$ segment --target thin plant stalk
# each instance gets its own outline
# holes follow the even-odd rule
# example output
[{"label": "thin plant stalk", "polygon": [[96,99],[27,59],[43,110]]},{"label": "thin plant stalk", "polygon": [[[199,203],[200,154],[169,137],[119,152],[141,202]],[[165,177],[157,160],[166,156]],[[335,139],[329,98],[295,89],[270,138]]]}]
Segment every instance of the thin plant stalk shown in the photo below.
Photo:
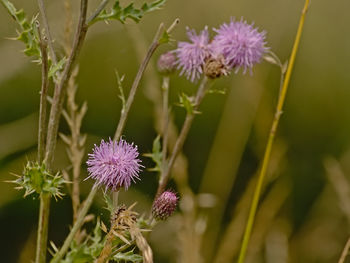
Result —
[{"label": "thin plant stalk", "polygon": [[[40,96],[39,124],[38,133],[38,161],[40,165],[43,161],[45,148],[46,124],[46,120],[47,100],[46,100],[48,89],[49,84],[48,77],[48,66],[47,47],[47,43],[46,38],[41,36],[39,32],[40,39],[40,43],[42,62],[42,80]],[[45,193],[41,193],[40,198],[40,206],[39,215],[37,236],[36,255],[35,263],[44,263],[46,260],[46,255],[47,241],[48,231],[49,217],[50,201],[51,197],[50,194]]]},{"label": "thin plant stalk", "polygon": [[50,207],[51,195],[48,193],[41,193],[40,198],[40,203],[39,220],[37,241],[36,248],[36,258],[35,263],[45,263],[46,261],[47,241],[48,233],[49,217]]},{"label": "thin plant stalk", "polygon": [[252,228],[254,223],[256,213],[261,191],[266,174],[270,159],[272,148],[274,142],[276,131],[277,130],[288,88],[294,64],[300,41],[303,29],[305,18],[309,5],[310,0],[306,0],[301,15],[297,32],[289,62],[286,74],[280,94],[278,101],[276,110],[273,122],[271,127],[267,144],[265,151],[261,168],[258,178],[258,181],[254,193],[244,234],[240,252],[238,260],[238,263],[242,263],[244,262],[247,249],[251,235]]},{"label": "thin plant stalk", "polygon": [[41,47],[42,69],[42,79],[40,97],[39,123],[38,134],[38,162],[41,164],[43,160],[45,152],[46,127],[47,101],[47,99],[46,99],[48,91],[49,84],[48,75],[48,67],[47,46],[47,42],[45,38],[46,37],[41,37],[40,47]]},{"label": "thin plant stalk", "polygon": [[57,60],[55,52],[54,53],[53,43],[47,17],[43,0],[38,0],[38,5],[39,9],[42,19],[45,31],[45,32],[48,42],[49,51],[53,64],[57,64]]},{"label": "thin plant stalk", "polygon": [[341,255],[340,259],[339,259],[338,263],[344,263],[346,258],[349,253],[350,247],[350,238],[349,238],[346,243]]},{"label": "thin plant stalk", "polygon": [[[68,250],[70,245],[73,240],[75,235],[84,223],[84,219],[88,211],[97,192],[98,187],[94,186],[90,192],[87,198],[81,206],[79,215],[64,243],[60,250],[56,253],[54,257],[49,263],[58,263],[63,257]],[[115,135],[115,138],[119,139],[123,130],[125,123],[127,119],[127,113],[124,117],[119,120],[118,127],[122,126],[123,127],[117,131]],[[138,79],[137,83],[135,78],[134,84],[136,82],[137,86],[148,63],[150,58],[148,55],[143,62],[140,67],[139,72],[142,72],[141,76],[139,76],[139,81]],[[168,28],[167,32],[170,33],[179,21],[177,18],[174,23]],[[135,96],[132,96],[131,100],[129,94],[128,100],[131,106]],[[154,51],[154,46],[152,42],[147,54],[149,54],[151,49],[153,50],[152,55]],[[158,34],[158,42],[160,36]],[[123,126],[120,122],[124,122]],[[136,77],[137,78],[138,74]]]},{"label": "thin plant stalk", "polygon": [[52,164],[57,141],[57,137],[59,122],[60,117],[62,112],[63,106],[64,97],[69,80],[72,73],[73,67],[79,54],[84,40],[87,32],[88,27],[86,24],[86,20],[87,6],[88,0],[81,0],[80,11],[80,16],[77,30],[75,36],[73,47],[69,57],[59,81],[58,85],[56,85],[51,109],[49,122],[48,129],[46,150],[45,161],[48,167],[51,168]]},{"label": "thin plant stalk", "polygon": [[186,117],[179,135],[177,139],[173,150],[170,157],[166,167],[163,170],[160,178],[158,187],[156,197],[162,193],[165,189],[166,185],[170,178],[170,173],[176,159],[182,148],[186,138],[194,120],[196,112],[206,93],[208,88],[207,81],[208,81],[207,77],[204,77],[197,91],[192,112],[187,112]]},{"label": "thin plant stalk", "polygon": [[113,192],[113,205],[114,211],[117,211],[118,205],[119,193],[119,189],[114,191]]},{"label": "thin plant stalk", "polygon": [[50,262],[51,263],[56,263],[60,261],[68,250],[75,236],[75,235],[82,225],[83,225],[85,217],[93,201],[95,195],[96,195],[98,188],[98,186],[94,185],[91,190],[89,194],[81,208],[77,219],[70,232],[59,251],[58,251]]},{"label": "thin plant stalk", "polygon": [[64,3],[65,22],[64,27],[64,44],[63,46],[66,56],[70,56],[69,55],[71,51],[72,39],[73,16],[72,11],[71,0],[65,0]]},{"label": "thin plant stalk", "polygon": [[163,168],[166,163],[167,150],[168,142],[167,144],[168,138],[168,132],[169,112],[169,80],[170,80],[169,76],[165,76],[163,77],[162,86],[162,90],[163,104],[162,111],[163,109],[162,116],[163,121],[162,123],[163,127],[162,128],[162,134],[163,138],[162,149],[162,158]]},{"label": "thin plant stalk", "polygon": [[94,19],[103,11],[107,4],[108,4],[109,0],[103,0],[99,5],[94,12],[87,20],[87,24],[90,26],[93,22]]},{"label": "thin plant stalk", "polygon": [[[128,98],[125,105],[125,108],[122,110],[119,122],[114,136],[114,140],[119,140],[120,137],[125,126],[127,118],[127,116],[129,112],[136,93],[138,87],[145,70],[152,56],[155,51],[159,46],[162,43],[160,42],[163,32],[164,34],[164,25],[165,24],[161,23],[158,29],[153,41],[150,46],[145,57],[140,66],[129,93]],[[179,19],[175,19],[174,23],[165,31],[169,34],[173,29],[179,22]]]}]

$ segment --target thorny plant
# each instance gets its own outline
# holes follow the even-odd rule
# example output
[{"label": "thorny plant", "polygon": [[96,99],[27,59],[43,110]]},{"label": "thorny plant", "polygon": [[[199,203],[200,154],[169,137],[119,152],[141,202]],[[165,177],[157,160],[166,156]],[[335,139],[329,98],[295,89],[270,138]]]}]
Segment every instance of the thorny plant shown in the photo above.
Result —
[{"label": "thorny plant", "polygon": [[[82,121],[87,110],[87,102],[80,107],[75,100],[77,85],[75,81],[78,71],[78,58],[89,28],[99,21],[108,21],[117,20],[123,24],[128,18],[138,23],[144,15],[163,7],[165,0],[155,0],[138,8],[132,3],[124,7],[116,0],[112,7],[108,8],[109,0],[102,0],[89,17],[88,12],[88,0],[80,0],[80,13],[74,36],[71,31],[73,23],[70,0],[65,0],[66,20],[64,25],[65,35],[63,46],[65,53],[62,57],[55,49],[43,0],[38,0],[39,15],[29,20],[23,10],[19,10],[8,0],[0,1],[19,26],[17,39],[25,43],[24,53],[33,58],[42,68],[42,81],[40,100],[38,143],[38,156],[36,162],[28,162],[22,175],[12,182],[25,190],[25,196],[36,193],[40,198],[40,206],[35,263],[46,263],[50,205],[51,196],[62,198],[62,186],[65,185],[72,199],[73,215],[73,225],[62,246],[58,247],[52,242],[50,251],[52,255],[51,263],[88,262],[153,262],[153,252],[147,241],[147,234],[159,221],[167,219],[175,210],[179,199],[176,193],[166,189],[172,174],[178,174],[175,178],[180,193],[189,206],[182,205],[183,217],[188,219],[187,230],[190,225],[201,221],[197,213],[200,204],[195,201],[196,197],[187,183],[186,159],[181,151],[196,115],[200,113],[200,105],[207,94],[215,92],[214,80],[240,71],[252,73],[253,66],[263,59],[281,68],[281,86],[278,104],[252,206],[239,257],[239,262],[244,262],[246,250],[254,220],[262,184],[266,171],[277,127],[291,74],[305,15],[309,1],[306,1],[296,40],[288,67],[266,45],[266,31],[261,31],[245,21],[232,18],[230,22],[213,29],[215,36],[210,38],[207,26],[199,34],[187,27],[187,34],[190,42],[179,42],[177,48],[160,56],[157,66],[163,78],[161,88],[155,92],[160,100],[154,100],[158,135],[153,143],[152,153],[144,154],[154,160],[155,166],[151,170],[159,174],[159,184],[150,213],[150,217],[146,219],[133,211],[133,206],[118,205],[118,193],[121,188],[128,189],[132,183],[140,179],[139,175],[144,167],[141,163],[137,146],[121,138],[132,105],[142,77],[154,52],[160,45],[169,43],[171,39],[170,33],[178,23],[178,18],[166,29],[163,24],[160,25],[151,44],[146,52],[127,97],[125,95],[122,78],[116,70],[117,83],[122,104],[120,117],[114,137],[95,146],[87,161],[89,177],[96,181],[85,201],[80,200],[81,167],[85,157],[85,147],[86,135],[81,134]],[[177,105],[185,109],[187,115],[179,132],[175,128],[169,95],[171,73],[177,70],[192,82],[199,85],[194,96],[190,96],[184,93],[180,94]],[[70,129],[70,135],[59,133],[60,138],[67,146],[67,153],[71,166],[53,175],[55,152],[60,118],[62,114]],[[105,187],[104,198],[111,216],[109,227],[93,215],[86,215],[101,184]],[[96,227],[92,233],[88,233],[82,228],[83,224],[92,220],[96,220]],[[54,86],[52,99],[48,96],[50,84]],[[194,238],[199,249],[201,240]],[[45,118],[49,109],[49,120]]]}]

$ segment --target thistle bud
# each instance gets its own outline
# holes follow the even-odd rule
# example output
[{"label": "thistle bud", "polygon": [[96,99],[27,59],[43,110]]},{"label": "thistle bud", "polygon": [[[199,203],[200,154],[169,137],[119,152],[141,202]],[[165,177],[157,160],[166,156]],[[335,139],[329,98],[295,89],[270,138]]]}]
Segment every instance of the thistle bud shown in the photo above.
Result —
[{"label": "thistle bud", "polygon": [[218,58],[209,58],[204,65],[204,73],[208,78],[213,79],[218,78],[224,75],[224,76],[228,74],[228,71],[224,61],[224,58],[221,56],[216,57]]},{"label": "thistle bud", "polygon": [[152,213],[153,217],[157,220],[165,220],[175,211],[177,204],[178,199],[175,193],[170,191],[164,191],[154,202],[152,208]]},{"label": "thistle bud", "polygon": [[168,75],[174,72],[175,70],[176,63],[176,59],[175,55],[171,52],[166,52],[160,56],[157,63],[158,71],[163,74]]}]

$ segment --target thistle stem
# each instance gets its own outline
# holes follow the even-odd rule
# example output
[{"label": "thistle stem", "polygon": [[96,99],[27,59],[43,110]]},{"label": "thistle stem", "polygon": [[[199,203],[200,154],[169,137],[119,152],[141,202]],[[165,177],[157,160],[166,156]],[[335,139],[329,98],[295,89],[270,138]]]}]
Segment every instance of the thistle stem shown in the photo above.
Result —
[{"label": "thistle stem", "polygon": [[48,193],[41,193],[40,198],[39,224],[38,227],[37,237],[36,254],[36,258],[35,263],[45,263],[46,261],[47,242],[48,232],[49,216],[51,195]]},{"label": "thistle stem", "polygon": [[[38,161],[40,165],[43,161],[45,148],[46,123],[47,100],[46,100],[49,84],[48,77],[48,68],[47,45],[46,37],[42,37],[39,30],[40,43],[42,63],[42,80],[40,96],[39,124],[38,133]],[[49,215],[50,209],[50,203],[51,195],[47,193],[42,193],[40,196],[40,204],[39,217],[37,237],[36,254],[36,263],[45,263],[46,261],[47,240],[48,232]]]},{"label": "thistle stem", "polygon": [[[164,33],[164,25],[165,24],[161,23],[151,44],[145,57],[140,66],[131,88],[124,109],[122,110],[120,119],[114,136],[114,140],[119,140],[126,123],[127,117],[134,99],[136,92],[142,77],[147,66],[153,54],[157,48],[161,43],[160,41],[163,33]],[[170,27],[165,31],[169,34],[179,22],[179,19],[176,19]]]},{"label": "thistle stem", "polygon": [[169,105],[168,107],[169,101],[169,77],[164,75],[162,85],[163,109],[162,113],[163,117],[163,123],[162,121],[163,126],[162,131],[163,140],[162,147],[162,159],[163,167],[165,167],[166,163],[167,150],[168,142],[168,132],[169,112]]},{"label": "thistle stem", "polygon": [[72,73],[73,66],[77,58],[80,51],[87,32],[86,18],[87,6],[88,0],[81,0],[80,11],[80,16],[78,25],[72,50],[66,64],[58,85],[56,85],[51,109],[49,122],[48,129],[46,151],[45,161],[49,169],[50,169],[53,161],[54,153],[56,145],[59,122],[60,117],[62,112],[63,106],[64,97],[69,80]]},{"label": "thistle stem", "polygon": [[48,89],[49,84],[48,77],[48,67],[47,46],[47,42],[44,37],[40,37],[41,39],[40,43],[42,63],[42,80],[40,96],[40,108],[39,112],[38,145],[38,160],[39,164],[41,164],[43,160],[45,152],[46,127],[47,102],[47,98],[46,100]]},{"label": "thistle stem", "polygon": [[48,40],[49,53],[50,53],[53,64],[57,64],[57,60],[55,52],[54,53],[53,43],[47,17],[45,8],[43,0],[38,0],[38,5],[39,9],[42,19],[46,35],[46,36]]},{"label": "thistle stem", "polygon": [[344,263],[347,256],[349,252],[350,246],[350,238],[349,238],[346,243],[341,255],[340,259],[339,259],[338,263]]},{"label": "thistle stem", "polygon": [[283,107],[287,91],[293,68],[296,56],[302,33],[306,14],[309,4],[309,0],[306,0],[300,19],[299,24],[290,59],[286,74],[280,94],[278,101],[276,110],[272,125],[270,131],[268,141],[266,146],[262,164],[260,172],[258,177],[258,181],[254,193],[253,198],[250,209],[247,223],[244,234],[240,252],[238,260],[238,263],[244,263],[245,257],[251,234],[252,229],[254,222],[263,182],[265,178],[271,155],[272,148],[274,141],[276,132],[282,112]]},{"label": "thistle stem", "polygon": [[51,263],[58,263],[63,257],[68,250],[70,246],[70,245],[74,238],[76,233],[80,229],[84,222],[85,217],[91,205],[95,195],[97,193],[98,187],[94,185],[91,190],[88,196],[82,206],[79,214],[76,221],[73,226],[63,245],[59,251],[58,251],[50,262]]},{"label": "thistle stem", "polygon": [[94,21],[93,21],[103,10],[106,6],[108,4],[109,0],[102,0],[100,4],[96,9],[92,15],[87,19],[87,23],[89,26],[93,24]]},{"label": "thistle stem", "polygon": [[175,145],[168,162],[166,168],[162,172],[159,182],[156,197],[162,193],[165,189],[166,185],[170,178],[170,173],[173,166],[177,157],[181,150],[192,124],[195,117],[196,112],[198,109],[206,93],[208,87],[207,82],[208,81],[207,77],[204,77],[197,91],[192,112],[187,112],[186,117],[184,122],[180,133],[176,141]]},{"label": "thistle stem", "polygon": [[114,211],[116,211],[118,207],[119,191],[120,190],[115,190],[117,191],[113,191],[112,196],[113,194],[113,205]]},{"label": "thistle stem", "polygon": [[157,31],[153,41],[150,46],[146,55],[140,66],[129,93],[128,98],[125,105],[125,108],[122,110],[121,115],[116,131],[114,138],[114,140],[119,140],[122,134],[122,132],[125,126],[128,114],[135,97],[136,92],[144,72],[149,62],[151,57],[156,49],[160,45],[159,40],[161,36],[161,33],[163,33],[164,25],[165,24],[161,23]]}]

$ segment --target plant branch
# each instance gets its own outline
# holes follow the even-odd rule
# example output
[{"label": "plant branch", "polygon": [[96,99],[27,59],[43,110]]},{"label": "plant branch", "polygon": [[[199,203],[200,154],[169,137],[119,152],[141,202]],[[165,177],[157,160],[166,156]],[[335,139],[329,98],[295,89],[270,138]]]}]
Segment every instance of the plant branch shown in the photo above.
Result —
[{"label": "plant branch", "polygon": [[59,121],[62,111],[65,92],[72,72],[73,66],[77,58],[80,51],[87,32],[86,18],[87,6],[88,0],[81,0],[80,12],[80,16],[78,25],[72,50],[69,57],[59,82],[55,89],[51,110],[50,115],[48,130],[46,152],[45,160],[49,168],[51,167],[53,160],[55,148],[56,146]]},{"label": "plant branch", "polygon": [[260,172],[257,184],[255,189],[251,206],[249,213],[248,219],[244,234],[240,252],[238,260],[238,263],[242,263],[244,262],[247,249],[251,234],[252,229],[254,222],[261,191],[264,179],[265,178],[270,159],[272,148],[274,141],[276,132],[282,112],[283,107],[287,91],[293,68],[302,33],[306,14],[309,4],[309,0],[306,0],[300,19],[299,24],[290,59],[285,78],[283,84],[282,89],[279,96],[277,106],[274,118],[269,135],[268,141],[266,147]]},{"label": "plant branch", "polygon": [[[164,25],[165,24],[161,23],[157,31],[153,41],[151,44],[145,57],[141,64],[133,83],[129,93],[129,95],[125,105],[125,108],[122,110],[120,119],[115,133],[114,140],[119,140],[126,123],[128,113],[129,113],[132,103],[133,103],[136,92],[139,85],[144,72],[150,60],[150,59],[157,48],[161,43],[160,41],[163,33],[164,33]],[[174,22],[165,32],[169,34],[178,23],[180,19],[176,19]]]},{"label": "plant branch", "polygon": [[51,195],[48,193],[41,193],[40,198],[39,224],[38,227],[37,235],[36,254],[36,258],[35,263],[45,263],[46,261],[47,242],[48,232],[49,217],[50,207]]},{"label": "plant branch", "polygon": [[162,146],[162,162],[163,168],[161,169],[164,169],[166,164],[167,150],[168,142],[167,144],[168,138],[168,133],[169,113],[169,77],[164,75],[163,80],[162,87],[163,107],[162,117],[163,121],[162,123],[163,127],[162,132],[163,141]]},{"label": "plant branch", "polygon": [[349,238],[346,243],[341,255],[340,259],[339,259],[338,263],[344,263],[346,258],[349,253],[350,245],[350,238]]},{"label": "plant branch", "polygon": [[53,64],[57,64],[57,60],[55,52],[54,53],[53,43],[47,17],[46,14],[46,12],[43,0],[38,0],[38,5],[39,9],[42,19],[46,35],[50,54],[52,59]]},{"label": "plant branch", "polygon": [[95,18],[101,13],[106,6],[108,4],[109,0],[102,0],[100,4],[96,9],[92,15],[87,19],[87,25],[89,25],[90,26]]},{"label": "plant branch", "polygon": [[49,85],[48,74],[48,67],[47,46],[47,42],[45,38],[40,36],[41,60],[42,58],[42,79],[40,97],[39,123],[38,134],[38,160],[39,164],[41,164],[44,158],[45,150],[46,128],[47,102],[47,98],[46,100]]},{"label": "plant branch", "polygon": [[56,253],[50,263],[58,263],[63,257],[68,250],[75,236],[75,235],[84,223],[84,220],[87,213],[91,205],[95,195],[97,192],[98,188],[95,184],[92,188],[81,209],[79,215],[70,232],[63,244],[63,245],[60,250]]},{"label": "plant branch", "polygon": [[191,126],[193,121],[195,117],[196,112],[198,109],[206,93],[208,87],[207,83],[208,79],[204,77],[199,87],[195,98],[193,110],[192,112],[187,112],[187,114],[180,133],[178,137],[173,150],[166,167],[162,172],[159,182],[159,186],[158,187],[156,196],[160,195],[165,189],[167,183],[170,178],[170,173],[176,159],[182,148]]}]

